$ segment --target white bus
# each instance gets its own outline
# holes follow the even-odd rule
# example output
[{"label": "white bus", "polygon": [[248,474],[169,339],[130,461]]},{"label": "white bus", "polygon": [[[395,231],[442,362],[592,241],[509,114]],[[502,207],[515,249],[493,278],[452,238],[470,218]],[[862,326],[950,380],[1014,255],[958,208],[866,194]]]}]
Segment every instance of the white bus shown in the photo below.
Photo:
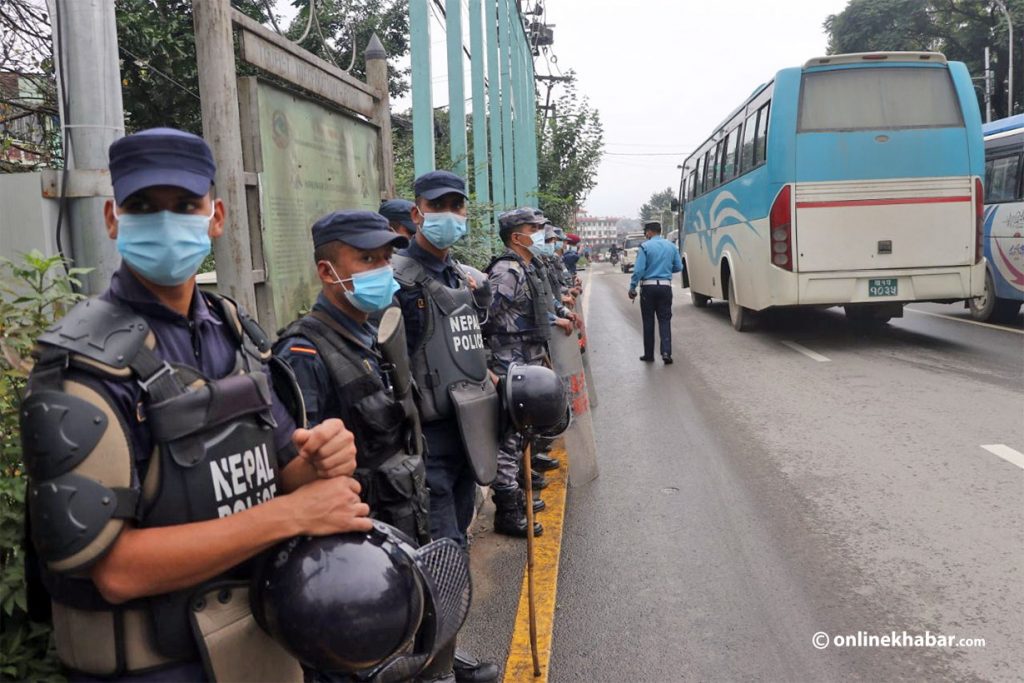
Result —
[{"label": "white bus", "polygon": [[982,239],[984,153],[979,109],[967,68],[936,53],[873,53],[828,56],[811,60],[802,67],[783,69],[738,107],[684,163],[679,202],[683,205],[683,259],[694,305],[704,307],[711,298],[728,299],[732,325],[739,331],[749,327],[752,312],[774,307],[843,305],[850,320],[880,322],[902,315],[904,303],[916,301],[961,302],[983,294],[985,275]]}]

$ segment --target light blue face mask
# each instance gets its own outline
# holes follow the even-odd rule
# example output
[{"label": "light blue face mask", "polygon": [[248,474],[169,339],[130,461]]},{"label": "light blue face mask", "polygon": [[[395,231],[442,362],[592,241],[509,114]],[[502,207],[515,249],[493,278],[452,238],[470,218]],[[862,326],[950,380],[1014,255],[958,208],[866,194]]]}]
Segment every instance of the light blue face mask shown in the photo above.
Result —
[{"label": "light blue face mask", "polygon": [[538,247],[539,251],[543,254],[549,256],[554,255],[555,247],[555,243],[544,243]]},{"label": "light blue face mask", "polygon": [[466,219],[454,213],[448,212],[438,212],[436,213],[423,213],[424,221],[421,230],[428,241],[439,249],[446,249],[452,246],[466,234],[467,230]]},{"label": "light blue face mask", "polygon": [[351,277],[344,280],[340,279],[332,264],[325,261],[331,269],[336,278],[333,284],[341,284],[351,281],[354,289],[345,291],[346,298],[357,309],[366,313],[373,313],[386,309],[391,305],[393,297],[400,287],[393,275],[393,267],[389,265],[355,274]]},{"label": "light blue face mask", "polygon": [[167,210],[152,213],[138,214],[125,213],[117,216],[118,224],[117,249],[126,263],[141,276],[159,285],[170,286],[182,284],[195,274],[203,260],[211,251],[209,228],[214,211],[209,216],[175,213]]}]

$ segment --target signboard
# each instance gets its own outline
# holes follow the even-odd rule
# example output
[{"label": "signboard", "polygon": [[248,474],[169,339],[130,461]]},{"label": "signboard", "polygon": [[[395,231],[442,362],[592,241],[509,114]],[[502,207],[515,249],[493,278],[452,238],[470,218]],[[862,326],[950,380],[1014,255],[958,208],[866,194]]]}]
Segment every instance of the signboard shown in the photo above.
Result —
[{"label": "signboard", "polygon": [[311,307],[321,286],[316,273],[310,229],[315,220],[332,211],[357,209],[377,211],[380,199],[379,130],[371,124],[261,81],[256,81],[255,113],[258,119],[259,189],[262,241],[267,283],[276,326],[282,327]]}]

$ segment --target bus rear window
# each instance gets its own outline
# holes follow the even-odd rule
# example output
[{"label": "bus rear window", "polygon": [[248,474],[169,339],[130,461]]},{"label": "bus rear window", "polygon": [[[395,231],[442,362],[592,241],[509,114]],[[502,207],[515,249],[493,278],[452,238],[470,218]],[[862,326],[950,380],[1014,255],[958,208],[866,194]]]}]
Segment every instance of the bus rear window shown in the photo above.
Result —
[{"label": "bus rear window", "polygon": [[829,131],[880,130],[914,128],[962,127],[963,121],[952,80],[946,69],[930,68],[901,68],[878,67],[847,69],[810,73],[803,75],[798,132]]}]

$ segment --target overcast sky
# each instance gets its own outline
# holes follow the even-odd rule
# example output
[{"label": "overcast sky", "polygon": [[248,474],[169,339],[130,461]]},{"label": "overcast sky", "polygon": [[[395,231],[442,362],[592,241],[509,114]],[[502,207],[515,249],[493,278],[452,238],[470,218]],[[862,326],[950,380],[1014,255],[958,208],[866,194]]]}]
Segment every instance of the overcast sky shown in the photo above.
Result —
[{"label": "overcast sky", "polygon": [[[562,72],[573,68],[579,77],[579,89],[600,112],[604,125],[606,154],[601,165],[598,184],[584,204],[591,215],[635,217],[651,193],[679,185],[678,163],[730,112],[779,69],[799,65],[826,52],[827,38],[822,25],[827,15],[841,12],[848,0],[541,0],[547,11],[547,22],[555,25],[553,53]],[[431,26],[433,106],[445,106],[448,100],[445,36],[437,11]],[[543,57],[536,60],[537,74],[549,73],[549,65]],[[277,11],[291,16],[290,2],[276,0]],[[392,102],[395,112],[411,107],[409,98]],[[464,65],[468,99],[469,60]],[[524,8],[533,8],[535,0],[524,0]],[[464,1],[464,28],[469,23]]]},{"label": "overcast sky", "polygon": [[[592,215],[635,216],[652,193],[679,184],[678,164],[759,84],[769,80],[779,68],[795,66],[826,52],[827,38],[822,26],[825,16],[843,11],[845,0],[547,0],[547,22],[556,24],[554,49],[560,69],[574,68],[579,75],[580,89],[600,111],[604,125],[606,154],[601,165],[598,184],[584,205]],[[656,153],[681,153],[677,156],[621,156]]]}]

